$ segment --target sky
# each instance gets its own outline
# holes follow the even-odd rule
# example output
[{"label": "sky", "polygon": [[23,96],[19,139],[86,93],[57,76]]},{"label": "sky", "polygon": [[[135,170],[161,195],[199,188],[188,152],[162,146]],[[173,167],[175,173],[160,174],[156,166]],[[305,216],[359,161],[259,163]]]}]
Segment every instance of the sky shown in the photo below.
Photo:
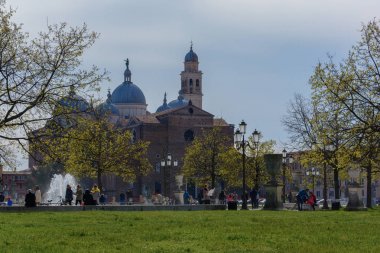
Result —
[{"label": "sky", "polygon": [[176,99],[180,88],[180,73],[183,69],[184,57],[189,50],[191,41],[199,59],[199,67],[203,74],[203,109],[237,126],[243,119],[247,124],[247,131],[249,135],[256,129],[262,133],[265,140],[271,139],[277,141],[278,151],[287,146],[288,136],[280,120],[285,117],[287,108],[295,93],[310,95],[308,80],[318,62],[327,61],[327,54],[332,55],[338,61],[345,57],[350,49],[360,38],[360,29],[362,24],[379,17],[380,1],[376,0],[188,0],[53,0],[8,0],[7,5],[17,10],[13,21],[23,24],[23,29],[33,35],[46,29],[47,24],[66,22],[71,26],[80,26],[85,22],[90,29],[101,34],[94,46],[84,54],[83,66],[96,65],[102,69],[109,71],[110,82],[103,82],[100,96],[105,99],[108,87],[112,91],[123,81],[124,59],[129,58],[133,82],[140,87],[144,94],[148,105],[148,111],[153,112],[162,104],[163,94],[167,92],[169,101]]}]

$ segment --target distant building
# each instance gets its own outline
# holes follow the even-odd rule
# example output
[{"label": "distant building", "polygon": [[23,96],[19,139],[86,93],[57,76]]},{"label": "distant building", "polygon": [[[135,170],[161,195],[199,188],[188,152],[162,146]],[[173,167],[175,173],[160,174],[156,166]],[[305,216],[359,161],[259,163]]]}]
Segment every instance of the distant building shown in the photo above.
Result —
[{"label": "distant building", "polygon": [[[124,72],[124,80],[112,93],[108,91],[107,100],[98,107],[99,112],[108,112],[109,120],[124,129],[132,131],[134,138],[150,142],[148,157],[153,167],[152,173],[145,177],[139,176],[136,181],[130,185],[113,175],[103,175],[102,181],[107,195],[117,197],[131,187],[135,197],[141,195],[149,197],[153,193],[164,193],[164,186],[168,193],[169,197],[173,197],[173,192],[177,187],[175,177],[179,175],[182,167],[186,147],[204,130],[220,127],[223,135],[228,136],[232,147],[233,141],[234,126],[229,124],[224,120],[213,115],[202,108],[203,86],[202,73],[198,68],[199,64],[198,57],[191,47],[184,59],[184,69],[181,73],[181,82],[178,97],[168,103],[165,91],[163,102],[154,113],[148,112],[146,100],[144,94],[138,86],[132,82],[132,73],[129,67],[129,60],[126,60],[126,68]],[[68,97],[64,98],[61,104],[85,110],[88,106],[87,102],[72,91]],[[171,165],[162,167],[160,162],[167,157],[169,153],[172,158]],[[38,164],[31,156],[28,163],[31,168]],[[195,198],[195,186],[191,185],[190,189]]]},{"label": "distant building", "polygon": [[30,179],[31,175],[31,171],[29,170],[24,170],[22,171],[2,171],[0,174],[1,179],[2,177],[2,183],[0,184],[2,189],[1,190],[4,194],[6,198],[11,197],[13,201],[24,201],[24,198],[28,188],[28,180]]},{"label": "distant building", "polygon": [[[294,197],[299,190],[307,188],[314,191],[317,199],[323,199],[323,165],[315,165],[307,167],[304,167],[300,164],[299,159],[303,152],[294,152],[290,154],[295,158],[293,163],[288,165],[290,169],[292,177],[291,181],[286,183],[286,191],[287,195],[291,191]],[[341,199],[348,199],[348,187],[354,183],[357,183],[362,189],[358,196],[366,204],[367,188],[366,174],[359,169],[349,169],[347,174],[344,178],[341,176],[339,181],[340,189],[340,195]],[[335,199],[335,194],[333,176],[333,171],[329,168],[327,170],[327,193],[328,199]],[[372,197],[374,201],[380,201],[380,180],[373,178],[372,187]]]}]

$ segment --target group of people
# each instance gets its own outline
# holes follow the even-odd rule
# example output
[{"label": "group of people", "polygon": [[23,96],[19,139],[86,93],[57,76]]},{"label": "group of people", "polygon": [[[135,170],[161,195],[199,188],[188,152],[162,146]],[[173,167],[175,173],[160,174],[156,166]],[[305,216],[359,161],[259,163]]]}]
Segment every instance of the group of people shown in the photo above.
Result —
[{"label": "group of people", "polygon": [[[95,184],[93,186],[91,190],[91,191],[87,188],[83,194],[83,192],[82,188],[78,183],[77,188],[75,194],[76,198],[75,205],[96,205],[101,204],[105,205],[106,201],[105,195],[100,193],[100,191],[99,187]],[[66,189],[65,198],[65,204],[67,204],[72,205],[72,204],[74,193],[72,190],[70,185],[67,185]]]},{"label": "group of people", "polygon": [[308,204],[314,210],[315,210],[316,202],[316,197],[314,193],[308,189],[304,189],[304,190],[299,191],[297,195],[296,194],[298,210],[301,211],[303,210],[303,204]]},{"label": "group of people", "polygon": [[[90,205],[105,204],[106,200],[104,195],[100,194],[100,190],[96,184],[92,187],[91,191],[87,188],[83,194],[82,188],[78,183],[75,194],[73,191],[70,185],[66,185],[65,198],[61,204],[72,205],[74,198],[74,194],[75,196],[75,205]],[[39,186],[36,186],[34,192],[29,188],[25,197],[25,207],[34,207],[38,206],[42,204],[42,195]]]},{"label": "group of people", "polygon": [[2,205],[6,206],[4,205],[8,206],[12,206],[13,202],[11,198],[9,196],[6,198],[3,192],[0,192],[0,206]]}]

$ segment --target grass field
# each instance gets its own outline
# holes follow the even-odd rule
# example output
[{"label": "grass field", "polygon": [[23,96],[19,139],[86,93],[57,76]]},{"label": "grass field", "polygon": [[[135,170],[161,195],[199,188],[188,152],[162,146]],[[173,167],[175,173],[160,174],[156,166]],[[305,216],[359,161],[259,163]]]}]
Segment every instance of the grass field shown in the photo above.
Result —
[{"label": "grass field", "polygon": [[132,212],[100,211],[70,212],[44,212],[0,213],[0,252],[166,252],[307,252],[380,252],[380,209],[363,212],[327,211],[306,212],[288,211],[190,211],[186,212],[174,211]]}]

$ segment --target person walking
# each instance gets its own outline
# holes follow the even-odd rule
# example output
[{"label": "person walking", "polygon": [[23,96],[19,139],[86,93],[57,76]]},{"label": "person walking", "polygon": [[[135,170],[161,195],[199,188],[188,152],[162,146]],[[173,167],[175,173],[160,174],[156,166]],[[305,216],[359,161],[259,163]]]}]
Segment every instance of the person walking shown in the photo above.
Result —
[{"label": "person walking", "polygon": [[315,212],[316,198],[316,197],[312,191],[309,192],[309,197],[307,201],[307,202]]},{"label": "person walking", "polygon": [[5,200],[5,196],[4,196],[3,192],[0,192],[0,205],[3,205]]},{"label": "person walking", "polygon": [[222,190],[219,195],[219,200],[220,204],[226,204],[226,197],[225,192],[226,191]]},{"label": "person walking", "polygon": [[91,193],[89,189],[86,189],[84,194],[83,197],[83,201],[84,205],[95,205],[95,202]]},{"label": "person walking", "polygon": [[298,210],[301,211],[303,210],[302,205],[307,201],[309,197],[308,192],[309,194],[309,189],[306,189],[299,191],[300,192],[296,195],[297,201]]},{"label": "person walking", "polygon": [[189,191],[185,191],[183,195],[184,203],[185,204],[190,204],[190,196],[188,192]]},{"label": "person walking", "polygon": [[28,192],[25,196],[25,207],[35,207],[36,205],[36,199],[35,195],[30,188],[29,190],[28,188]]},{"label": "person walking", "polygon": [[77,185],[76,194],[75,192],[76,198],[75,204],[76,206],[79,202],[79,205],[82,205],[83,195],[83,191],[80,185],[79,184]]},{"label": "person walking", "polygon": [[255,188],[251,188],[253,189],[250,192],[250,197],[251,201],[252,209],[257,208],[258,208],[257,192]]},{"label": "person walking", "polygon": [[91,188],[91,193],[93,197],[94,201],[96,201],[96,205],[99,204],[100,192],[100,190],[96,184],[95,183],[92,189]]},{"label": "person walking", "polygon": [[66,189],[65,198],[65,204],[69,203],[67,204],[72,205],[73,197],[73,192],[70,185],[68,184]]},{"label": "person walking", "polygon": [[39,185],[35,186],[35,190],[36,206],[37,206],[41,204],[42,200],[41,192],[39,186],[37,186]]}]

